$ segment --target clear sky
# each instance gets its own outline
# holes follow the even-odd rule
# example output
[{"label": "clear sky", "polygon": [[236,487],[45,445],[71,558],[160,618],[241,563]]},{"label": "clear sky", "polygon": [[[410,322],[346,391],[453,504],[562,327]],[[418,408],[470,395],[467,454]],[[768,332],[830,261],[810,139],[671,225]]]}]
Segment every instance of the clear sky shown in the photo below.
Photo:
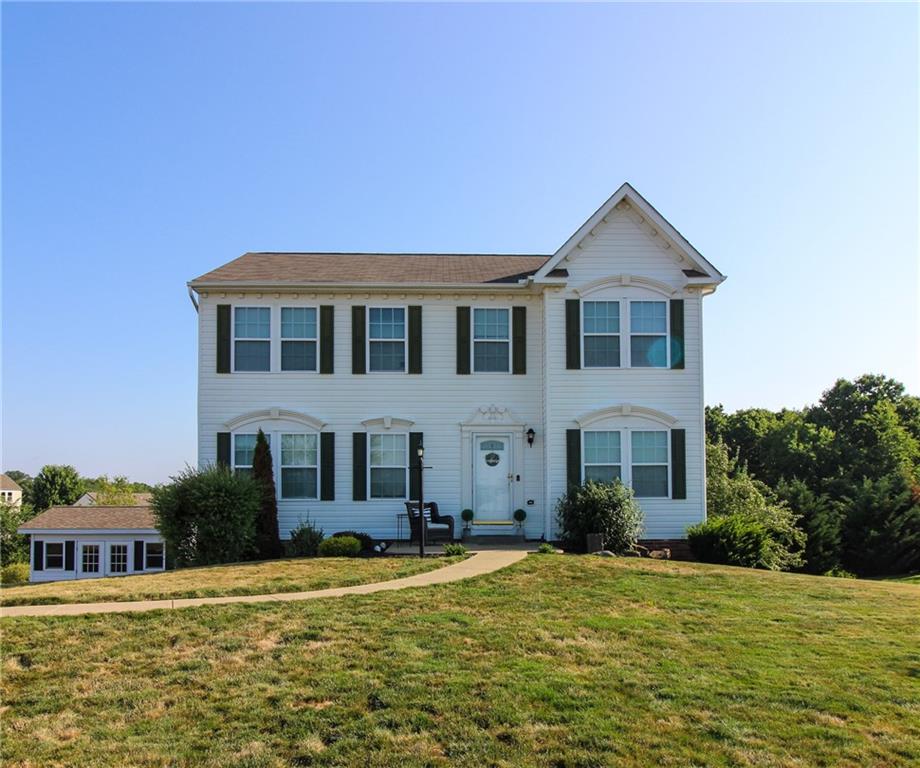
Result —
[{"label": "clear sky", "polygon": [[184,283],[248,250],[552,252],[623,182],[630,182],[730,278],[705,305],[706,400],[729,408],[799,406],[814,401],[837,377],[882,371],[918,391],[918,10],[916,5],[488,5],[4,4],[2,9],[3,468],[35,472],[44,463],[73,463],[83,474],[124,474],[147,482],[161,481],[196,458],[196,319]]}]

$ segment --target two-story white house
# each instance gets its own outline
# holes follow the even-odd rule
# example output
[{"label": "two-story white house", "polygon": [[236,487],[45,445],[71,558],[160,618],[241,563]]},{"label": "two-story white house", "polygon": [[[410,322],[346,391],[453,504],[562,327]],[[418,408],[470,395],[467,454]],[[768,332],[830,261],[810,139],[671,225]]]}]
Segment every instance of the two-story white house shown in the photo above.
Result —
[{"label": "two-story white house", "polygon": [[417,446],[424,444],[424,496],[459,521],[461,509],[474,510],[474,532],[514,532],[513,511],[525,509],[527,538],[556,536],[554,505],[570,483],[618,478],[633,488],[644,512],[647,540],[681,539],[687,526],[706,518],[702,335],[702,300],[726,278],[629,185],[624,183],[553,255],[293,253],[248,253],[188,283],[199,322],[198,440],[200,465],[222,462],[239,472],[249,471],[257,429],[268,435],[274,458],[281,536],[307,518],[328,531],[351,529],[393,539],[407,499],[418,499]]}]

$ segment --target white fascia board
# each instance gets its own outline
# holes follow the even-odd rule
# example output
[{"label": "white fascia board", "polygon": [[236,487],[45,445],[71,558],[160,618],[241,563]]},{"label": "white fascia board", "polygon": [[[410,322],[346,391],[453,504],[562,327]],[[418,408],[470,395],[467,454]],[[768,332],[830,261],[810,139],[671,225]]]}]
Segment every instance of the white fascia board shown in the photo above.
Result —
[{"label": "white fascia board", "polygon": [[161,535],[159,531],[155,529],[115,529],[111,528],[101,529],[53,529],[31,528],[18,528],[17,533],[24,535],[74,536],[89,535],[93,536],[118,534],[119,535]]},{"label": "white fascia board", "polygon": [[496,290],[501,291],[507,290],[518,292],[525,290],[530,286],[530,278],[525,278],[514,282],[502,283],[482,283],[464,284],[450,283],[436,284],[432,283],[416,284],[394,283],[293,283],[275,284],[260,282],[187,283],[194,292],[210,291],[231,293],[236,290],[261,290],[265,292],[320,292],[332,290],[356,293],[381,290],[406,293],[424,291],[448,292],[452,291],[479,292]]}]

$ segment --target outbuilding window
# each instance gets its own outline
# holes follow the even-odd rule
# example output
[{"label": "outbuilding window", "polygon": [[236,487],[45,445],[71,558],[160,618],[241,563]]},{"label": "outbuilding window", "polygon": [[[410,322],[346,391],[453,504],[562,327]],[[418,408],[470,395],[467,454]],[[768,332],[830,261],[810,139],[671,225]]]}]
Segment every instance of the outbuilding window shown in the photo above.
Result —
[{"label": "outbuilding window", "polygon": [[126,573],[128,569],[128,544],[112,544],[110,547],[110,571],[113,573]]},{"label": "outbuilding window", "polygon": [[145,547],[145,565],[146,569],[164,569],[164,544],[161,542],[146,542]]},{"label": "outbuilding window", "polygon": [[64,569],[64,544],[61,542],[45,542],[45,548],[44,565],[45,569]]},{"label": "outbuilding window", "polygon": [[83,544],[81,547],[82,552],[81,557],[82,573],[98,573],[100,566],[100,553],[98,544]]}]

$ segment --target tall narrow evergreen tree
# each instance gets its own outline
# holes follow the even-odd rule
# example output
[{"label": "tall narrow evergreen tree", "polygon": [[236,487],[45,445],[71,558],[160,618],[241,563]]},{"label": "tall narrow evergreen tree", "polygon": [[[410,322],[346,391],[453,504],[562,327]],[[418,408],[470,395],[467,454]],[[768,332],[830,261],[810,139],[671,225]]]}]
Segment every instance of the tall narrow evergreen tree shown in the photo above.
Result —
[{"label": "tall narrow evergreen tree", "polygon": [[265,559],[279,558],[282,553],[278,524],[276,494],[271,451],[267,440],[261,428],[258,433],[254,452],[252,470],[253,478],[259,482],[261,487],[261,501],[259,514],[256,523],[256,547],[260,558]]}]

